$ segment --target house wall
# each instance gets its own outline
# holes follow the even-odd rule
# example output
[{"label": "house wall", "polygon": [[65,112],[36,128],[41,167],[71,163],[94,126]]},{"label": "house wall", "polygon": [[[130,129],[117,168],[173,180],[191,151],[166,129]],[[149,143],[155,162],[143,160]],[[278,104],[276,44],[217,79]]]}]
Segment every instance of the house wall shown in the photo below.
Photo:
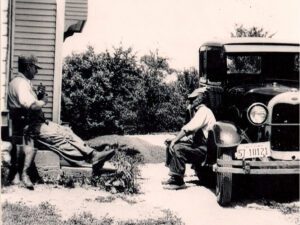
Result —
[{"label": "house wall", "polygon": [[54,80],[55,58],[56,28],[56,0],[46,0],[42,1],[38,0],[15,0],[14,15],[13,55],[13,74],[10,76],[15,76],[18,72],[18,67],[17,63],[19,55],[24,55],[33,54],[38,57],[39,62],[43,69],[40,69],[32,83],[35,87],[41,83],[46,86],[46,91],[48,95],[49,103],[43,108],[46,118],[52,120],[53,114],[53,92]]},{"label": "house wall", "polygon": [[[46,86],[49,102],[43,109],[45,113],[46,118],[60,123],[61,86],[62,80],[62,47],[64,38],[70,36],[75,32],[81,32],[87,17],[87,0],[16,0],[1,0],[1,21],[1,44],[0,48],[1,64],[1,69],[0,73],[1,77],[1,101],[2,123],[3,121],[3,116],[7,110],[7,93],[7,85],[10,80],[18,74],[18,56],[23,55],[33,54],[38,57],[39,62],[42,66],[32,83],[36,87],[41,83]],[[68,35],[65,34],[68,30]]]},{"label": "house wall", "polygon": [[1,15],[0,21],[1,25],[1,39],[0,37],[1,43],[0,42],[1,50],[0,55],[1,59],[1,63],[0,67],[1,75],[1,104],[0,102],[1,111],[5,111],[6,109],[6,95],[7,75],[7,71],[8,55],[7,57],[8,49],[8,0],[1,0],[1,5],[0,9],[1,9],[0,15]]}]

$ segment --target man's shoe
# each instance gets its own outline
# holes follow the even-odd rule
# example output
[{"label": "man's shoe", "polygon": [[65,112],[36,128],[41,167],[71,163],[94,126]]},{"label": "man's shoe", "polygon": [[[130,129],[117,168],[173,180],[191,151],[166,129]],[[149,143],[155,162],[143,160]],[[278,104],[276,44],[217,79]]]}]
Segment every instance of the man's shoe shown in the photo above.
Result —
[{"label": "man's shoe", "polygon": [[186,189],[187,187],[185,183],[181,184],[173,184],[165,186],[162,188],[169,190],[175,190]]},{"label": "man's shoe", "polygon": [[22,175],[22,181],[25,187],[30,190],[34,190],[34,186],[26,172],[24,171]]},{"label": "man's shoe", "polygon": [[111,150],[106,150],[99,152],[98,152],[94,150],[92,154],[91,162],[93,166],[97,164],[102,163],[104,164],[104,162],[112,158],[115,153],[115,150],[113,149],[109,149]]},{"label": "man's shoe", "polygon": [[174,190],[184,189],[188,186],[186,186],[184,181],[182,177],[176,176],[172,176],[167,180],[162,182],[163,185],[167,185],[163,187],[165,188],[163,189]]},{"label": "man's shoe", "polygon": [[20,174],[18,173],[16,173],[15,176],[11,182],[12,185],[19,185],[21,181],[20,178]]},{"label": "man's shoe", "polygon": [[176,182],[175,178],[172,176],[167,180],[165,180],[160,183],[163,185],[168,185],[172,184]]}]

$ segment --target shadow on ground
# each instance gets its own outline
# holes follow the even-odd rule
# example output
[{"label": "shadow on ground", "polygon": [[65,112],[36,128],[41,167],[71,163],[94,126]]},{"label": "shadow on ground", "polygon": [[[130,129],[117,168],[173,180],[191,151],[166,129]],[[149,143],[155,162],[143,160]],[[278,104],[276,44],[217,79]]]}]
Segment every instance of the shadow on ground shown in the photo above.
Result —
[{"label": "shadow on ground", "polygon": [[[232,202],[229,206],[237,206],[235,205],[244,206],[255,202],[259,202],[265,205],[269,205],[271,201],[272,202],[285,203],[289,203],[295,201],[299,201],[299,175],[253,175],[249,176],[241,175],[233,175],[233,191]],[[203,186],[210,190],[211,192],[215,193],[216,180],[216,176],[212,177],[210,182],[201,182],[195,175],[194,179],[187,181],[187,183],[191,183],[196,185]]]}]

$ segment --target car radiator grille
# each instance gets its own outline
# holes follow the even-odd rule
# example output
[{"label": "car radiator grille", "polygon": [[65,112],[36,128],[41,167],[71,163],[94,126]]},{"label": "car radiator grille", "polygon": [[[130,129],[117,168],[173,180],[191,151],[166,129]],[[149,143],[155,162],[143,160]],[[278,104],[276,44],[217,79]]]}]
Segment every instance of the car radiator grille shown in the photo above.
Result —
[{"label": "car radiator grille", "polygon": [[273,125],[271,129],[271,149],[279,151],[299,151],[299,105],[283,104],[282,103],[274,106],[273,111],[272,120],[272,124],[282,124],[280,125]]}]

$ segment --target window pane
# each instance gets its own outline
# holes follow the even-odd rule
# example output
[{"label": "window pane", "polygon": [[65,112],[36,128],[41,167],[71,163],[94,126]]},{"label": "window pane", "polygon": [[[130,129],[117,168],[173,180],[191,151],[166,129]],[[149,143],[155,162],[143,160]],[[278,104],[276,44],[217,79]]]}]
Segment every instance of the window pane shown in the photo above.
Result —
[{"label": "window pane", "polygon": [[230,74],[236,74],[240,73],[245,74],[260,74],[261,72],[261,57],[259,56],[227,56],[227,73]]}]

